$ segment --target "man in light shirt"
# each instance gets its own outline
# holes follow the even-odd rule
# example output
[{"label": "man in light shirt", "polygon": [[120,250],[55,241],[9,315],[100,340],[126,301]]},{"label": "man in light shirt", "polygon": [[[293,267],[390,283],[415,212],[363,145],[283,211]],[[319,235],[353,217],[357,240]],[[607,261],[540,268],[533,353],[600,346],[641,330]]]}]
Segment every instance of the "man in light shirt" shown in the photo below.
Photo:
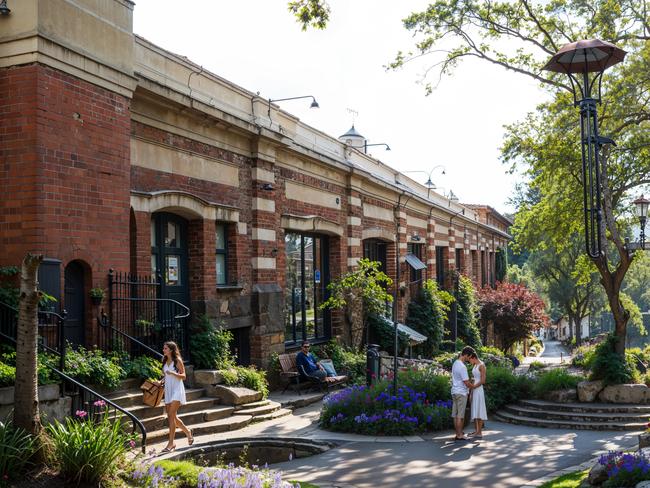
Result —
[{"label": "man in light shirt", "polygon": [[461,351],[459,356],[452,365],[452,384],[451,388],[452,404],[452,414],[456,434],[455,441],[468,441],[463,432],[465,412],[469,393],[471,388],[473,387],[472,383],[469,379],[467,368],[465,364],[474,353],[475,355],[475,351],[472,347],[468,346]]}]

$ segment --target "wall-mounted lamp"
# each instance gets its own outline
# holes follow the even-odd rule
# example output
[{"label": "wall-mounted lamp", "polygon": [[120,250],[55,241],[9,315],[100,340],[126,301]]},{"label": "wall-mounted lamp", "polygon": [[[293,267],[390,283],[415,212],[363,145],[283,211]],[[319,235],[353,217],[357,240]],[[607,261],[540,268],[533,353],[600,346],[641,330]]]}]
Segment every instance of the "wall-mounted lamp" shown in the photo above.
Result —
[{"label": "wall-mounted lamp", "polygon": [[421,240],[421,237],[416,233],[415,233],[411,236],[411,240],[417,242]]},{"label": "wall-mounted lamp", "polygon": [[431,178],[432,172],[439,168],[442,168],[442,175],[446,175],[446,169],[444,165],[436,165],[428,172],[420,170],[404,171],[404,173],[420,173],[427,174],[428,178],[424,185],[427,186],[428,191],[427,192],[427,199],[429,198],[431,189],[435,190],[437,187],[433,182]]},{"label": "wall-mounted lamp", "polygon": [[319,108],[319,105],[316,100],[314,96],[308,95],[307,96],[303,96],[293,97],[278,99],[270,99],[269,97],[268,104],[268,112],[269,120],[271,117],[271,103],[276,102],[292,100],[308,98],[312,98],[312,103],[310,104],[310,108]]},{"label": "wall-mounted lamp", "polygon": [[268,191],[272,191],[274,188],[272,184],[270,183],[263,183],[260,188],[261,190]]},{"label": "wall-mounted lamp", "polygon": [[7,4],[7,0],[0,0],[0,15],[9,15],[11,11],[8,7]]}]

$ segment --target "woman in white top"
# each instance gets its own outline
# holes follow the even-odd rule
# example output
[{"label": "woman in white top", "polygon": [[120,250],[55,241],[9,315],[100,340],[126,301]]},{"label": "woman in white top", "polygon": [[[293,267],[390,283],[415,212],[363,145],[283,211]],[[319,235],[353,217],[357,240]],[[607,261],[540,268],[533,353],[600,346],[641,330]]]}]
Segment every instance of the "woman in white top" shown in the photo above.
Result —
[{"label": "woman in white top", "polygon": [[174,443],[176,429],[179,428],[184,432],[188,439],[188,444],[192,445],[194,440],[192,433],[178,417],[177,413],[181,405],[186,404],[186,399],[185,390],[183,382],[186,378],[183,361],[178,347],[173,341],[167,341],[163,347],[164,399],[166,413],[168,417],[169,431],[168,445],[161,452],[170,452],[174,450],[176,446]]},{"label": "woman in white top", "polygon": [[482,438],[483,421],[488,419],[485,400],[485,395],[483,385],[486,384],[486,365],[480,360],[476,354],[472,354],[469,359],[470,363],[474,365],[472,370],[473,382],[473,387],[471,391],[471,418],[475,423],[475,431],[467,435],[477,438]]}]

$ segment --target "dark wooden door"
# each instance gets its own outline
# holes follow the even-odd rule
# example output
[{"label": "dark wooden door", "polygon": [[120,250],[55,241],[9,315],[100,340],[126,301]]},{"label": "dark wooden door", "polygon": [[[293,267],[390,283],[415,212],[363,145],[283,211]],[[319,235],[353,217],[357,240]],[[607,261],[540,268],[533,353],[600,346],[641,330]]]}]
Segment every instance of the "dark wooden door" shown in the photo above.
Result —
[{"label": "dark wooden door", "polygon": [[74,345],[84,345],[85,333],[85,290],[84,269],[80,263],[73,261],[66,266],[64,277],[64,303],[67,314],[65,320],[64,335],[64,339]]}]

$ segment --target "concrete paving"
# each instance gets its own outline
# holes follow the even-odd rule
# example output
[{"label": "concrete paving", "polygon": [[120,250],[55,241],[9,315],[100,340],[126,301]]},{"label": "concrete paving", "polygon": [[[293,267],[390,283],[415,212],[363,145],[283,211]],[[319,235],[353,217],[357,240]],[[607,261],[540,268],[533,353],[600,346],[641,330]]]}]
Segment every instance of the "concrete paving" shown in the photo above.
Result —
[{"label": "concrete paving", "polygon": [[[570,431],[536,428],[489,421],[482,441],[467,443],[453,443],[451,431],[422,436],[382,437],[327,432],[317,426],[321,406],[320,402],[295,411],[294,415],[246,427],[240,431],[197,437],[197,444],[226,439],[252,437],[256,438],[271,437],[305,438],[337,441],[339,446],[321,455],[289,461],[271,466],[284,471],[284,478],[311,482],[323,488],[408,487],[491,487],[520,487],[546,475],[584,462],[608,450],[633,448],[637,442],[637,433],[597,431]],[[185,439],[178,439],[179,450],[184,449]],[[156,446],[159,452],[164,444]]]}]

